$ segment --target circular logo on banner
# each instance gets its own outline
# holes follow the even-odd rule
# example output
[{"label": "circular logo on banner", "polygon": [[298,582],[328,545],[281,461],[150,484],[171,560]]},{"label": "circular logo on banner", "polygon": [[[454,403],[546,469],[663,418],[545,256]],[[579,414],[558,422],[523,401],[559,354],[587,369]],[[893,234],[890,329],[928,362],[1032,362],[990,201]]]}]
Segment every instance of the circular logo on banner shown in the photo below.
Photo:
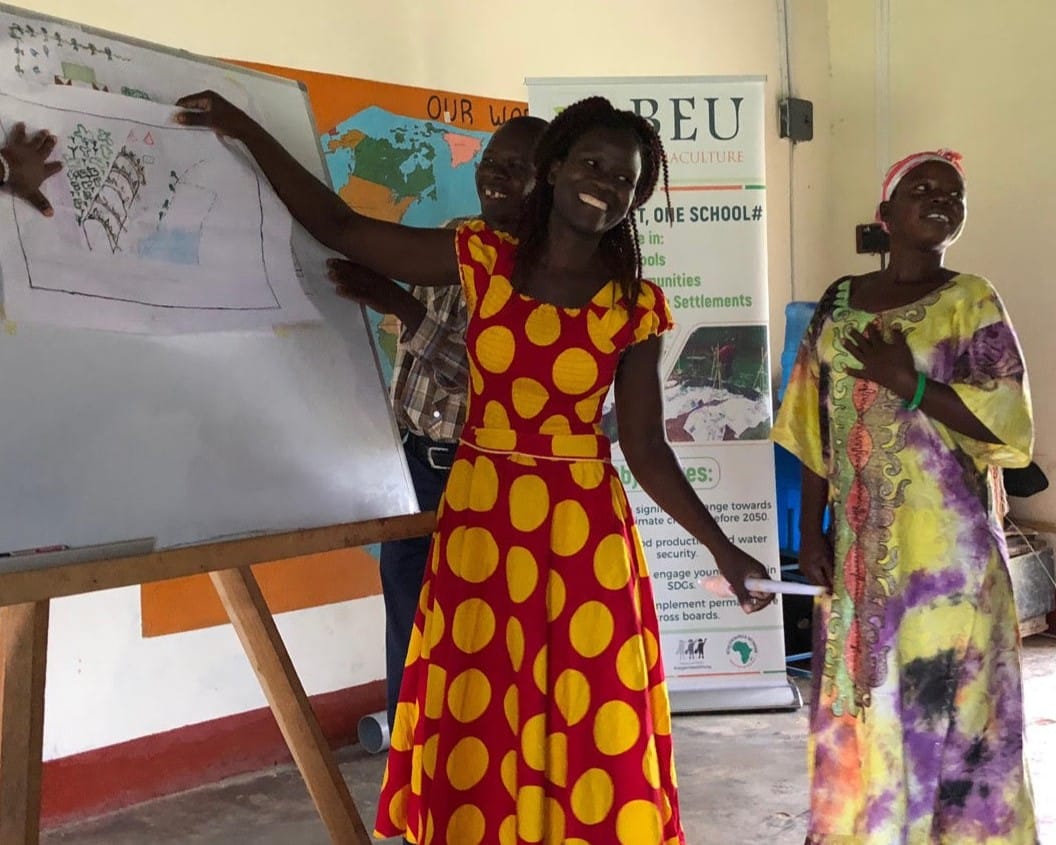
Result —
[{"label": "circular logo on banner", "polygon": [[754,639],[746,635],[737,635],[730,640],[727,646],[726,651],[732,665],[738,668],[745,668],[753,665],[757,657],[758,649]]}]

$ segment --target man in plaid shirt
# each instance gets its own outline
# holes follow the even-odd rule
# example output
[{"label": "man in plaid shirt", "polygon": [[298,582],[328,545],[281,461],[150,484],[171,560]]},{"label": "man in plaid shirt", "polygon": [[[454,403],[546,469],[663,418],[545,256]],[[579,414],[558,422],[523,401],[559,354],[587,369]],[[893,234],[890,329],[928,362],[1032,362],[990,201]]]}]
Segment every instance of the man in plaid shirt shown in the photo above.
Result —
[{"label": "man in plaid shirt", "polygon": [[[466,309],[461,286],[415,287],[409,291],[389,279],[348,261],[331,262],[330,278],[338,282],[338,293],[383,313],[396,315],[402,323],[392,382],[393,411],[403,439],[408,466],[421,511],[436,510],[451,467],[464,420],[468,370],[465,346]],[[535,183],[534,150],[547,122],[526,116],[512,119],[498,129],[485,148],[475,177],[482,218],[491,229],[516,233],[523,203]],[[386,616],[387,707],[391,729],[429,550],[429,536],[382,543],[380,569]]]}]

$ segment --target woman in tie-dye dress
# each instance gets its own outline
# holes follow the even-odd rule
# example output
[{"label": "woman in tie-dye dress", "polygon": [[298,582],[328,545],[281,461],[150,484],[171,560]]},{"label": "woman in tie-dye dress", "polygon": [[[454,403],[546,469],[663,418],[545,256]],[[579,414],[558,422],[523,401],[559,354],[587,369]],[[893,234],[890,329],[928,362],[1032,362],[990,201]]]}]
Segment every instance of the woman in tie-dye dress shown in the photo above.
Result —
[{"label": "woman in tie-dye dress", "polygon": [[[1030,400],[1020,346],[997,293],[984,278],[943,269],[944,250],[959,236],[965,216],[964,181],[958,155],[940,150],[911,156],[895,164],[884,181],[879,216],[890,234],[890,263],[884,271],[837,280],[823,296],[800,349],[773,436],[804,462],[801,568],[832,591],[816,607],[810,754],[812,791],[809,842],[813,845],[983,845],[1035,845],[1037,838],[1023,751],[1024,727],[1017,624],[1001,522],[994,509],[993,467],[1027,465],[1033,440]],[[831,507],[832,533],[821,534],[826,502]]]}]

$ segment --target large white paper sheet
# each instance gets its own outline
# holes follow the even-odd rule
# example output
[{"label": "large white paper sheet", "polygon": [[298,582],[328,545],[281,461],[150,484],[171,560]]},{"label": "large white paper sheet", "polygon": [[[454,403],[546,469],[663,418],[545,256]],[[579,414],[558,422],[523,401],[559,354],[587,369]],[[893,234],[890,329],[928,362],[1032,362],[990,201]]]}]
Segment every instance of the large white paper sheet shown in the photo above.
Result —
[{"label": "large white paper sheet", "polygon": [[301,289],[290,248],[291,222],[289,214],[243,150],[207,131],[189,130],[172,123],[173,107],[71,86],[23,86],[15,93],[0,94],[0,126],[6,134],[17,120],[25,122],[30,131],[46,127],[59,138],[54,154],[65,166],[44,188],[56,211],[51,220],[7,194],[0,201],[0,265],[3,269],[3,303],[8,319],[108,330],[159,333],[260,328],[321,319]]},{"label": "large white paper sheet", "polygon": [[206,88],[213,88],[243,108],[251,105],[249,93],[237,74],[224,72],[223,67],[189,62],[176,53],[160,52],[156,45],[139,45],[127,39],[115,40],[102,33],[87,30],[72,22],[39,20],[11,7],[0,8],[0,82],[5,91],[13,84],[27,83],[80,87],[171,104],[182,95]]}]

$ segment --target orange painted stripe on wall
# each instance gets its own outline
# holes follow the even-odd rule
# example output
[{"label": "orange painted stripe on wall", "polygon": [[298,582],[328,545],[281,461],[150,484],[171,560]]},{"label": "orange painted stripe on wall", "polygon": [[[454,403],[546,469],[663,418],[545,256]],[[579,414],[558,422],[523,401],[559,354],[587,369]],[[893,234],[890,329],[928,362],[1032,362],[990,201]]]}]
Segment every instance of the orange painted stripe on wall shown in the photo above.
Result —
[{"label": "orange painted stripe on wall", "polygon": [[490,132],[507,119],[527,112],[526,102],[386,83],[256,63],[239,61],[233,63],[256,70],[305,82],[319,132],[330,131],[353,114],[372,106],[379,106],[391,112],[419,119],[430,119],[459,128]]},{"label": "orange painted stripe on wall", "polygon": [[[257,565],[253,569],[272,614],[315,607],[380,594],[380,584],[377,561],[362,549],[355,548]],[[197,575],[141,586],[142,633],[144,637],[154,637],[226,624],[229,620],[207,575]]]}]

